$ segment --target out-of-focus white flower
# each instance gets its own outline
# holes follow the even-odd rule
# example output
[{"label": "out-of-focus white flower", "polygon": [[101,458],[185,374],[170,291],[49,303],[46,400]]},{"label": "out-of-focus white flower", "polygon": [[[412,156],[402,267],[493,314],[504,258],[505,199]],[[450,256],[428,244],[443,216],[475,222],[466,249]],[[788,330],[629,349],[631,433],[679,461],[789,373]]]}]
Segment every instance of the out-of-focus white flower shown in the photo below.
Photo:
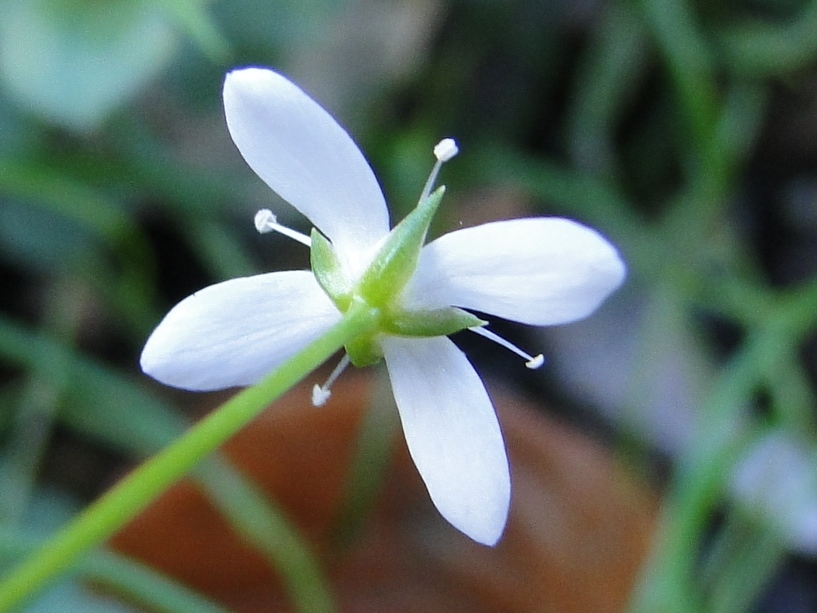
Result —
[{"label": "out-of-focus white flower", "polygon": [[775,431],[763,436],[751,446],[734,470],[729,486],[735,501],[748,511],[755,514],[779,533],[791,548],[812,556],[817,555],[817,471],[814,466],[817,452],[795,437],[780,431]]},{"label": "out-of-focus white flower", "polygon": [[[444,139],[433,150],[438,160],[415,210],[391,231],[386,203],[372,170],[351,138],[324,109],[286,78],[268,69],[248,68],[228,73],[224,86],[225,115],[231,136],[250,167],[277,193],[315,224],[311,237],[295,236],[312,248],[312,271],[277,272],[227,281],[199,291],[173,308],[149,338],[140,360],[144,371],[165,384],[192,390],[210,390],[253,384],[338,322],[353,301],[364,301],[381,313],[379,330],[346,345],[347,354],[326,385],[314,388],[313,403],[322,404],[328,399],[331,382],[349,362],[359,366],[385,359],[409,450],[436,507],[454,526],[478,542],[494,545],[505,527],[510,503],[510,475],[501,432],[485,386],[465,356],[445,335],[468,328],[521,354],[532,369],[542,365],[542,356],[529,356],[487,330],[484,322],[463,309],[469,309],[541,327],[587,317],[623,280],[626,270],[616,250],[595,231],[566,219],[538,218],[503,221],[455,231],[423,246],[428,225],[442,197],[442,190],[431,193],[440,166],[459,151],[453,139]],[[294,231],[279,226],[273,213],[263,210],[254,219],[259,232],[280,231],[292,236]]]}]

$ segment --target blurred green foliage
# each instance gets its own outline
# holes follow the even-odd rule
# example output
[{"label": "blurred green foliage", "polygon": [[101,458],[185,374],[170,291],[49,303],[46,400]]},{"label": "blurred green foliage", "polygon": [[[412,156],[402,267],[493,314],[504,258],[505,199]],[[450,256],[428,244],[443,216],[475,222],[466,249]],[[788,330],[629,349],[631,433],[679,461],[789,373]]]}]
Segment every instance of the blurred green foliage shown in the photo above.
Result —
[{"label": "blurred green foliage", "polygon": [[[286,72],[341,118],[371,159],[398,218],[411,207],[430,167],[430,148],[441,136],[457,136],[463,154],[444,171],[450,187],[444,223],[532,213],[568,215],[595,225],[619,246],[630,267],[631,287],[653,308],[633,328],[646,361],[672,330],[696,338],[706,361],[717,364],[666,487],[661,529],[631,610],[726,613],[749,610],[791,550],[803,549],[773,522],[730,498],[729,481],[734,465],[771,429],[816,446],[813,331],[817,320],[817,249],[817,198],[817,0],[733,0],[716,4],[686,0],[611,0],[576,3],[565,0],[389,0],[232,1],[4,0],[0,2],[0,366],[0,553],[13,558],[37,540],[26,527],[41,498],[42,469],[57,436],[110,451],[122,460],[151,453],[182,431],[188,417],[171,403],[178,399],[140,375],[137,364],[141,344],[169,305],[212,280],[305,264],[305,253],[252,235],[252,212],[276,199],[247,169],[230,143],[220,110],[220,81],[231,66],[266,64]],[[303,611],[328,608],[324,588],[309,556],[294,561],[281,552],[297,540],[269,502],[219,459],[198,475],[230,520],[278,567],[285,567],[293,597]],[[99,562],[92,557],[80,570],[145,602],[164,589],[149,571],[98,576]],[[154,607],[166,611],[206,610],[196,596],[181,592]],[[637,361],[628,366],[637,375],[646,364]],[[636,440],[636,447],[649,450],[652,440]]]}]

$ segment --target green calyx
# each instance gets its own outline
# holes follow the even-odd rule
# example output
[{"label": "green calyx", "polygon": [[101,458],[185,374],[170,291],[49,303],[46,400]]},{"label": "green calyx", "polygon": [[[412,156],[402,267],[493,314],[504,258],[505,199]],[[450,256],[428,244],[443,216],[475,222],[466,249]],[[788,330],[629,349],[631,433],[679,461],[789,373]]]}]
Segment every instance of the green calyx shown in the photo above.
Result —
[{"label": "green calyx", "polygon": [[353,295],[353,286],[348,280],[338,257],[331,243],[319,232],[313,228],[311,234],[311,240],[310,263],[317,282],[338,308],[342,312],[346,312],[350,306]]},{"label": "green calyx", "polygon": [[415,337],[423,337],[446,336],[467,328],[478,327],[488,324],[487,322],[464,310],[454,307],[444,307],[435,309],[399,310],[393,314],[387,312],[380,327],[384,332],[398,336]]},{"label": "green calyx", "polygon": [[391,231],[358,284],[356,291],[367,303],[380,308],[387,308],[400,293],[415,271],[421,250],[424,245],[429,226],[439,206],[445,191],[445,187],[440,187],[425,199]]},{"label": "green calyx", "polygon": [[350,282],[331,243],[316,230],[312,231],[311,262],[313,273],[319,284],[341,312],[346,312],[353,302],[363,302],[381,312],[381,320],[378,331],[356,338],[344,347],[353,365],[361,367],[379,362],[383,356],[377,339],[380,334],[410,337],[431,337],[448,335],[463,329],[482,326],[487,322],[457,307],[409,310],[402,308],[397,299],[415,271],[430,224],[444,194],[444,187],[440,187],[426,198],[389,233],[368,268],[356,284]]},{"label": "green calyx", "polygon": [[350,282],[331,243],[314,228],[311,234],[311,266],[317,281],[342,313],[348,309],[353,297],[361,299],[373,307],[385,310],[392,310],[395,298],[399,295],[414,272],[431,222],[441,202],[445,189],[441,187],[426,198],[389,233],[366,271],[356,285]]}]

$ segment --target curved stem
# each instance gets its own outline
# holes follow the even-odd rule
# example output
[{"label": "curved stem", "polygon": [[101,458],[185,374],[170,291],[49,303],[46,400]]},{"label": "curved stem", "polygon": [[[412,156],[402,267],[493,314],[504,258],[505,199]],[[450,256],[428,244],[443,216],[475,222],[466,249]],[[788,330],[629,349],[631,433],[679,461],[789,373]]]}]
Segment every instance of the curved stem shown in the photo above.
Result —
[{"label": "curved stem", "polygon": [[53,578],[71,566],[82,553],[108,538],[135,516],[166,489],[181,478],[209,453],[213,451],[279,397],[354,337],[373,330],[380,313],[363,303],[351,305],[342,320],[255,386],[243,390],[189,430],[186,434],[135,470],[79,515],[41,549],[12,571],[0,585],[0,612],[8,611],[48,583]]}]

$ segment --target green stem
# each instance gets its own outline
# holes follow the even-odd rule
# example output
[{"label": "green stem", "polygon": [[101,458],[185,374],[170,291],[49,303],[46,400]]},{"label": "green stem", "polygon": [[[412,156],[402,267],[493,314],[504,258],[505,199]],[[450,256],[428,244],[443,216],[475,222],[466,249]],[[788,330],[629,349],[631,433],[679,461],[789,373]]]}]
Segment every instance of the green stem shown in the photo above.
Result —
[{"label": "green stem", "polygon": [[647,72],[649,54],[646,29],[630,5],[624,2],[608,2],[601,13],[599,25],[592,36],[588,51],[580,62],[577,85],[574,94],[568,126],[569,147],[572,159],[580,168],[595,176],[615,177],[616,165],[616,135],[621,118]]},{"label": "green stem", "polygon": [[751,437],[751,431],[741,424],[740,418],[764,372],[774,368],[796,349],[801,339],[817,325],[817,282],[812,282],[792,295],[786,296],[749,337],[737,355],[728,365],[702,410],[703,420],[696,437],[679,461],[673,487],[662,514],[662,520],[652,554],[645,568],[644,575],[634,591],[629,609],[630,613],[650,613],[657,611],[676,613],[700,613],[707,610],[696,589],[694,567],[700,550],[701,540],[713,510],[724,496],[724,483],[742,447]]},{"label": "green stem", "polygon": [[699,151],[704,148],[709,141],[716,119],[718,100],[713,53],[696,22],[696,13],[689,0],[636,0],[644,19],[662,53],[676,88],[678,98],[690,129],[693,142]]},{"label": "green stem", "polygon": [[[9,525],[18,525],[27,512],[35,480],[39,471],[53,425],[59,400],[67,388],[67,380],[65,363],[66,356],[47,351],[37,351],[18,405],[7,446],[0,460],[0,522]],[[78,329],[82,307],[81,290],[74,283],[62,281],[55,282],[52,290],[54,297],[46,302],[46,313],[43,328],[70,344]]]},{"label": "green stem", "polygon": [[0,586],[0,613],[11,609],[69,567],[82,553],[111,536],[164,491],[188,472],[201,460],[239,430],[271,403],[282,395],[354,337],[372,331],[379,317],[379,312],[362,303],[355,303],[338,323],[255,386],[243,390],[189,430],[187,434],[146,462],[117,484],[105,495],[90,506],[40,550],[11,572]]},{"label": "green stem", "polygon": [[[157,400],[136,383],[82,355],[44,334],[34,334],[0,316],[0,359],[30,371],[52,373],[47,385],[56,386],[54,378],[59,378],[60,404],[55,414],[61,425],[140,458],[149,457],[183,435],[191,426],[168,405]],[[278,573],[286,587],[294,609],[297,613],[324,612],[332,609],[331,596],[316,556],[294,526],[290,525],[283,510],[219,453],[214,453],[196,468],[194,477],[235,532],[246,544],[264,555],[270,567]],[[0,497],[0,509],[8,502]],[[56,301],[61,309],[65,310],[64,302]],[[34,550],[33,544],[26,553]]]},{"label": "green stem", "polygon": [[[124,598],[129,602],[137,603],[156,613],[228,613],[228,611],[214,602],[139,562],[106,550],[93,551],[76,565],[80,578]],[[18,528],[0,528],[0,561],[4,562],[24,556],[45,542],[42,537]]]},{"label": "green stem", "polygon": [[761,525],[743,516],[742,512],[733,510],[726,522],[743,524],[740,528],[744,534],[739,535],[732,554],[718,570],[717,580],[713,586],[711,598],[712,604],[711,613],[740,613],[750,610],[778,569],[786,553],[786,544],[780,534],[772,527]]},{"label": "green stem", "polygon": [[373,390],[370,394],[370,402],[359,428],[356,448],[345,480],[346,488],[343,501],[336,518],[333,533],[333,542],[337,551],[349,546],[362,528],[374,504],[393,453],[395,436],[400,427],[396,404],[385,372],[381,370],[374,378]]},{"label": "green stem", "polygon": [[791,21],[782,23],[775,20],[740,20],[726,27],[720,35],[719,40],[725,62],[735,72],[756,78],[772,76],[780,76],[806,68],[812,64],[817,50],[817,2],[813,0],[801,8],[800,14]]}]

